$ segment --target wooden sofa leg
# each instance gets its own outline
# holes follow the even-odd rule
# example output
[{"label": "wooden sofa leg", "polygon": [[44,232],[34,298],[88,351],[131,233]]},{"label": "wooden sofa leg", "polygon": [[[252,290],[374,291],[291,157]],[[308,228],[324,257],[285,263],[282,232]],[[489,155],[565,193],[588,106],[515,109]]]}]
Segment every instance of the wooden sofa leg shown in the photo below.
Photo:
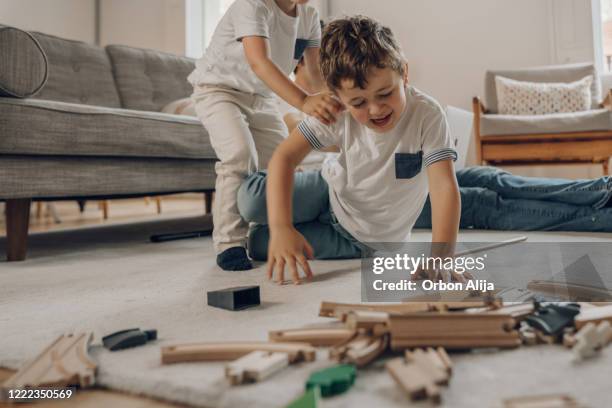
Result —
[{"label": "wooden sofa leg", "polygon": [[9,262],[25,260],[26,256],[31,202],[31,199],[10,199],[6,201],[7,247],[7,259]]},{"label": "wooden sofa leg", "polygon": [[602,163],[603,165],[603,170],[604,176],[606,176],[610,175],[609,168],[609,159]]}]

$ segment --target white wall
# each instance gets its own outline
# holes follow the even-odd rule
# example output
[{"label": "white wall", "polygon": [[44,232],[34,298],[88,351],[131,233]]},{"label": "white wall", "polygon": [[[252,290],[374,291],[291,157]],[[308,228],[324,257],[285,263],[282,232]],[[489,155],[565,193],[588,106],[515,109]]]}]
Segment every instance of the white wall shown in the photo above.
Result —
[{"label": "white wall", "polygon": [[136,47],[155,49],[181,55],[185,55],[185,0],[101,0],[101,45],[116,44],[128,45]]},{"label": "white wall", "polygon": [[38,31],[63,37],[93,43],[95,39],[94,17],[95,13],[94,0],[0,0],[0,23],[13,26],[27,30]]},{"label": "white wall", "polygon": [[[559,28],[553,17],[555,10],[551,2],[567,2],[567,0],[426,0],[387,0],[376,2],[369,0],[331,0],[331,16],[362,13],[378,19],[386,25],[390,26],[401,43],[410,65],[410,78],[414,84],[439,99],[441,103],[466,108],[471,107],[471,96],[483,94],[483,80],[486,69],[528,67],[555,63],[558,55],[566,59],[580,60],[593,57],[574,50],[574,54],[570,54],[566,47],[557,51],[555,29],[566,37],[570,35],[589,33],[590,27],[568,27],[567,14],[563,14],[565,20],[559,22],[565,24]],[[578,10],[588,6],[588,0],[577,0],[583,5]]]},{"label": "white wall", "polygon": [[[344,15],[363,14],[376,18],[392,29],[402,46],[409,63],[409,76],[412,84],[434,97],[443,105],[451,105],[470,110],[472,96],[484,94],[484,74],[487,69],[506,69],[593,60],[593,43],[590,0],[380,0],[330,0],[330,17]],[[560,169],[548,167],[544,168],[517,169],[524,174],[574,177],[601,176],[601,167],[584,166],[567,171],[563,165]],[[470,148],[469,163],[474,163],[474,146]]]}]

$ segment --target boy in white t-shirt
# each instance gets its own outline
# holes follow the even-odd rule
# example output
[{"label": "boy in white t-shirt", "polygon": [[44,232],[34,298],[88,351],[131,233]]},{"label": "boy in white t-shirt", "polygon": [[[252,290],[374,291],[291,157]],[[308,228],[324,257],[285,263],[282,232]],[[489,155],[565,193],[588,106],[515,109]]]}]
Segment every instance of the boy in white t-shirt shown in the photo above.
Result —
[{"label": "boy in white t-shirt", "polygon": [[194,87],[195,110],[210,136],[211,144],[219,159],[215,168],[217,175],[213,208],[214,229],[213,240],[219,266],[226,270],[250,270],[252,266],[244,248],[249,225],[240,217],[237,206],[237,193],[241,184],[248,175],[267,166],[275,147],[283,140],[287,130],[278,111],[274,95],[278,95],[288,103],[306,114],[316,117],[324,123],[332,123],[343,106],[330,94],[321,93],[310,95],[293,83],[288,77],[302,56],[312,78],[322,84],[319,68],[320,25],[317,10],[306,4],[309,0],[236,0],[222,18],[204,55],[196,64],[196,68],[189,78]]},{"label": "boy in white t-shirt", "polygon": [[[407,84],[407,65],[391,31],[370,18],[357,16],[333,21],[325,29],[321,49],[321,70],[329,88],[334,90],[349,112],[340,115],[333,125],[324,124],[313,118],[306,118],[276,150],[268,168],[268,174],[258,173],[248,178],[239,191],[239,208],[245,219],[260,224],[250,234],[249,249],[254,259],[268,259],[268,277],[283,282],[285,265],[291,271],[294,282],[299,283],[298,265],[309,278],[312,274],[307,258],[347,258],[360,256],[362,249],[372,248],[377,242],[406,242],[429,194],[431,199],[433,242],[442,244],[432,247],[433,255],[445,257],[453,254],[460,219],[460,198],[452,161],[456,158],[443,109],[435,100]],[[336,146],[341,150],[336,160],[326,162],[321,172],[294,173],[296,167],[312,149],[323,150]],[[267,196],[263,196],[262,191],[267,183]]]}]

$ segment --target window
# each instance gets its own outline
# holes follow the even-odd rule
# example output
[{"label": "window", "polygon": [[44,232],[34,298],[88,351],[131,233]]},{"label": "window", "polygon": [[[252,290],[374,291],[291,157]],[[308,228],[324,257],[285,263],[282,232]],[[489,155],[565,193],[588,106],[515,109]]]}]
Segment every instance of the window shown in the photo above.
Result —
[{"label": "window", "polygon": [[196,58],[200,57],[209,43],[216,27],[219,21],[233,2],[235,0],[186,0],[186,53],[189,57]]},{"label": "window", "polygon": [[600,0],[600,18],[601,46],[603,54],[603,58],[604,68],[608,71],[612,71],[612,0]]}]

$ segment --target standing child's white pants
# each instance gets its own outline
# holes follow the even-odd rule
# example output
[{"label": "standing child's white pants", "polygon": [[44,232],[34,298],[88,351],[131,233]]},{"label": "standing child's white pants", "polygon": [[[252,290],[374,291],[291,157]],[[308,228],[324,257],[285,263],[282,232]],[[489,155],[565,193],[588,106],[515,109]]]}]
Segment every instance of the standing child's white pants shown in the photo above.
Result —
[{"label": "standing child's white pants", "polygon": [[199,87],[192,96],[195,103],[196,113],[209,134],[212,146],[219,160],[214,167],[217,173],[215,199],[213,205],[213,243],[217,254],[233,247],[245,246],[248,229],[248,225],[240,216],[237,205],[237,192],[246,177],[256,171],[266,169],[275,148],[284,140],[288,131],[277,109],[277,103],[275,99],[245,93],[235,90],[216,87]]}]

